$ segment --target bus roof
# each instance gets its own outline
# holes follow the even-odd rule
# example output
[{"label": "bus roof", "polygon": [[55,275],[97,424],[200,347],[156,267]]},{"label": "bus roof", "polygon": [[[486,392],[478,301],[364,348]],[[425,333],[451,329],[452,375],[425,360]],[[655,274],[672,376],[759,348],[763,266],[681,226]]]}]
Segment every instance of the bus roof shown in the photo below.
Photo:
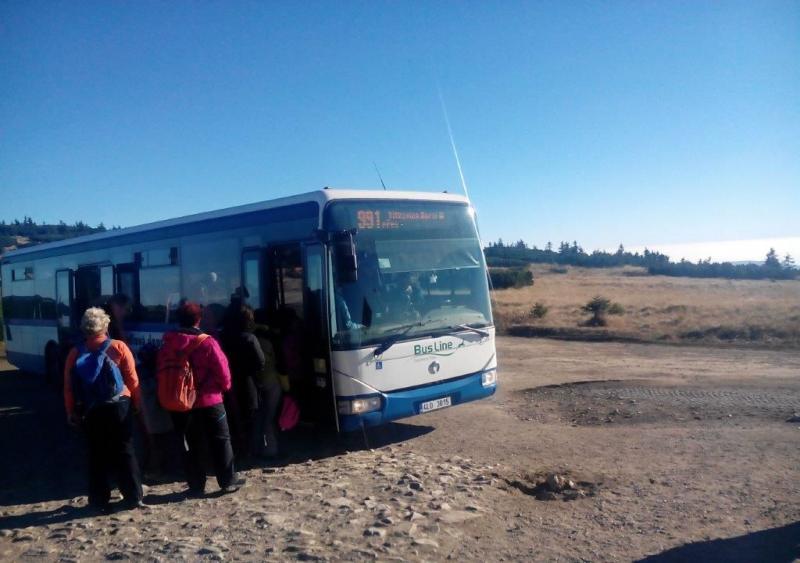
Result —
[{"label": "bus roof", "polygon": [[338,200],[371,199],[436,201],[468,203],[468,199],[461,195],[438,192],[379,190],[349,189],[336,189],[326,188],[306,193],[211,211],[148,223],[136,226],[113,230],[26,247],[8,252],[2,258],[3,262],[27,255],[75,246],[88,242],[113,239],[119,237],[147,232],[164,228],[190,224],[211,219],[218,219],[251,212],[310,202],[318,202],[321,212],[327,202]]}]

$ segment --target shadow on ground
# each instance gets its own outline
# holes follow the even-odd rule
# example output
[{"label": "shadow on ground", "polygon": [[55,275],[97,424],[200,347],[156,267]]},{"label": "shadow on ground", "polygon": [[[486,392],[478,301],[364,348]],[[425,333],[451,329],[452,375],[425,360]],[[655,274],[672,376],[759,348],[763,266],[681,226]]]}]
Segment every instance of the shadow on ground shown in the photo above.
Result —
[{"label": "shadow on ground", "polygon": [[5,529],[18,529],[36,526],[44,526],[64,523],[85,518],[92,518],[98,516],[99,512],[89,506],[77,507],[66,504],[53,509],[27,512],[23,514],[0,517],[0,530]]},{"label": "shadow on ground", "polygon": [[410,440],[431,432],[434,428],[430,426],[393,422],[382,426],[345,434],[338,434],[333,431],[327,431],[319,432],[310,427],[299,427],[288,434],[284,437],[282,443],[285,453],[283,460],[277,465],[286,465],[331,457],[365,449],[378,448],[393,444]]},{"label": "shadow on ground", "polygon": [[[72,499],[86,494],[86,460],[85,445],[81,433],[66,425],[62,394],[53,386],[47,385],[42,376],[22,372],[16,369],[0,370],[0,449],[3,461],[0,465],[0,506],[19,505],[33,505],[48,501]],[[280,461],[271,465],[283,466],[340,455],[367,447],[374,448],[409,440],[432,431],[433,427],[401,423],[392,423],[381,427],[341,436],[332,431],[318,431],[310,426],[301,426],[291,432],[280,435],[284,456]],[[35,512],[42,507],[33,506],[28,525],[85,517],[86,513],[70,504],[53,511]],[[149,494],[145,500],[154,504],[180,501],[180,495],[169,493],[162,495]],[[244,469],[258,468],[264,464],[243,462],[236,465]],[[178,471],[172,478],[161,483],[183,480]],[[0,528],[10,525],[0,518]],[[136,442],[141,444],[143,438],[138,435]],[[180,466],[179,460],[175,459],[175,468]],[[180,454],[176,450],[172,455],[176,457]]]},{"label": "shadow on ground", "polygon": [[11,369],[0,371],[0,451],[4,460],[0,465],[0,506],[31,503],[70,498],[82,494],[85,484],[85,460],[84,447],[79,433],[69,427],[65,421],[65,414],[60,394],[54,387],[46,385],[42,376]]},{"label": "shadow on ground", "polygon": [[800,558],[800,521],[781,527],[768,529],[730,538],[691,543],[640,560],[640,563],[668,563],[690,561],[702,561],[707,563],[740,562],[788,563]]}]

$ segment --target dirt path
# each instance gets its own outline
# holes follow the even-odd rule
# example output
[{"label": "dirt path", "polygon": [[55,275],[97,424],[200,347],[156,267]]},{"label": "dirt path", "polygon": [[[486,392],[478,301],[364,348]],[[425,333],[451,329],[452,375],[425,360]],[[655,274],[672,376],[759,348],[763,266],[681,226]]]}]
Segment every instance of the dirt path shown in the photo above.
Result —
[{"label": "dirt path", "polygon": [[[147,493],[153,509],[91,518],[83,508],[80,439],[64,429],[56,412],[57,399],[14,370],[0,373],[0,447],[5,454],[0,475],[0,557],[7,560],[23,557],[58,559],[146,558],[152,560],[195,559],[408,560],[634,560],[651,556],[657,561],[704,560],[791,560],[800,556],[800,425],[785,422],[800,406],[800,353],[617,344],[596,344],[505,338],[499,340],[501,388],[493,399],[412,418],[371,434],[373,450],[345,454],[331,446],[295,446],[293,463],[280,469],[250,469],[247,486],[236,495],[198,500],[182,500],[180,483],[152,486]],[[581,482],[588,496],[547,501],[531,496],[539,480],[554,471]]]}]

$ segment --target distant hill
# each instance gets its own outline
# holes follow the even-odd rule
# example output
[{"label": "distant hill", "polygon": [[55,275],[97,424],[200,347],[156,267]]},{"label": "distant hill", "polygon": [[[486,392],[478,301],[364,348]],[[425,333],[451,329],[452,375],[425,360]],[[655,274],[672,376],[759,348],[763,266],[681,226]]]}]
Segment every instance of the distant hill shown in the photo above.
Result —
[{"label": "distant hill", "polygon": [[796,279],[800,274],[792,257],[788,255],[781,261],[772,248],[763,262],[732,263],[727,261],[721,263],[702,260],[695,263],[684,260],[672,262],[666,254],[646,250],[642,253],[626,251],[622,245],[613,253],[595,250],[590,253],[585,251],[577,242],[561,242],[556,250],[549,242],[544,249],[527,245],[522,239],[509,245],[500,240],[495,243],[491,243],[484,249],[489,267],[512,268],[519,268],[538,263],[597,268],[636,266],[646,268],[649,274],[682,277],[741,279]]},{"label": "distant hill", "polygon": [[[57,224],[37,223],[29,217],[24,217],[23,221],[15,220],[9,223],[0,220],[0,255],[11,250],[27,246],[57,241],[104,231],[108,230],[101,222],[97,227],[92,227],[81,221],[69,225],[62,221]],[[113,230],[120,227],[112,227]]]}]

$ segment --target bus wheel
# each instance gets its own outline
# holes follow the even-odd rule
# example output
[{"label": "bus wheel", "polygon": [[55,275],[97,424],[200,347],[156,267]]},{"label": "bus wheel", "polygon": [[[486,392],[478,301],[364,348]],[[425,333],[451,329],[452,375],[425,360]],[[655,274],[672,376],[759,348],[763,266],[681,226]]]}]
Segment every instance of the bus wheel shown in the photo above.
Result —
[{"label": "bus wheel", "polygon": [[60,381],[61,367],[58,346],[56,343],[51,341],[46,345],[44,354],[45,368],[45,384],[56,384]]}]

